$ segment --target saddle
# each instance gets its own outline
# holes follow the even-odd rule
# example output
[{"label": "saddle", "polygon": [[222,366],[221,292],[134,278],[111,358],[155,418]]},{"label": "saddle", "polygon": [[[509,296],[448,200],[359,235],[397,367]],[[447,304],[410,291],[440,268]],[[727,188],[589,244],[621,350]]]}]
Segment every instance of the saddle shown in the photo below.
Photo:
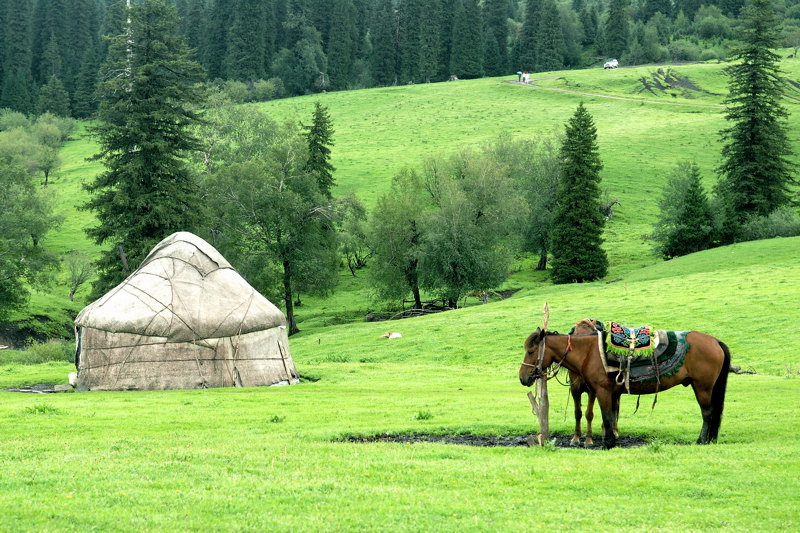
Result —
[{"label": "saddle", "polygon": [[598,321],[598,330],[603,334],[598,336],[598,346],[602,362],[607,373],[612,374],[616,373],[615,379],[618,384],[625,384],[627,392],[630,393],[630,382],[659,383],[661,378],[673,376],[683,364],[689,345],[685,338],[689,331],[677,331],[655,330],[651,326],[629,327],[611,321],[604,326]]}]

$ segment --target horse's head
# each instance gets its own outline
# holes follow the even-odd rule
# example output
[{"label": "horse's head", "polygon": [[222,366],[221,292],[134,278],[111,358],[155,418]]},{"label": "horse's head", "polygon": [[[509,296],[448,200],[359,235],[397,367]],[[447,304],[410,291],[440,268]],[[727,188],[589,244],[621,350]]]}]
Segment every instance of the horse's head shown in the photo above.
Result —
[{"label": "horse's head", "polygon": [[573,328],[570,333],[576,335],[589,334],[593,334],[598,331],[603,331],[603,324],[596,319],[584,318],[577,323]]},{"label": "horse's head", "polygon": [[531,386],[537,378],[541,377],[544,370],[548,367],[552,360],[547,353],[542,353],[542,361],[539,361],[540,353],[540,344],[544,343],[547,335],[547,331],[537,328],[524,342],[525,355],[519,371],[519,377],[520,381],[523,386]]}]

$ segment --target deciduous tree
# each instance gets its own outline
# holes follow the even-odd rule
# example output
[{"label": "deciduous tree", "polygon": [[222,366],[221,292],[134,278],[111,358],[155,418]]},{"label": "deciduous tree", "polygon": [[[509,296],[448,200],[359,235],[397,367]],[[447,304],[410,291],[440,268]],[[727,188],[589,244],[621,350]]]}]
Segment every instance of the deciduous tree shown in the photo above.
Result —
[{"label": "deciduous tree", "polygon": [[398,301],[411,294],[415,308],[422,308],[419,265],[421,254],[423,223],[427,208],[420,176],[412,170],[406,169],[394,176],[390,192],[379,198],[371,216],[368,238],[375,255],[370,272],[376,296],[383,300]]},{"label": "deciduous tree", "polygon": [[24,166],[12,156],[0,154],[0,203],[3,207],[0,211],[0,321],[4,320],[9,312],[22,306],[27,302],[29,295],[29,286],[42,278],[54,263],[54,259],[44,248],[41,243],[47,232],[58,225],[60,219],[53,215],[52,200],[36,186]]},{"label": "deciduous tree", "polygon": [[337,214],[325,195],[321,193],[316,177],[307,171],[308,148],[305,139],[297,127],[289,124],[279,128],[258,112],[250,111],[244,121],[237,121],[236,129],[249,130],[253,125],[262,130],[270,127],[275,132],[265,140],[248,134],[247,139],[258,141],[259,147],[247,147],[240,153],[238,144],[231,146],[225,163],[207,179],[213,214],[213,230],[223,249],[230,250],[237,266],[254,286],[266,294],[283,300],[290,334],[298,332],[294,307],[294,298],[299,290],[305,293],[326,293],[336,284],[338,265],[336,230],[335,225]]}]

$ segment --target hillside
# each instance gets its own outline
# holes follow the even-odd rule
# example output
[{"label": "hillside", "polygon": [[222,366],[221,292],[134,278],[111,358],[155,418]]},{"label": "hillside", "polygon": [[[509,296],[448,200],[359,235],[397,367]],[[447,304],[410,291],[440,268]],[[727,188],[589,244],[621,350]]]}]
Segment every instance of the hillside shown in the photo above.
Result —
[{"label": "hillside", "polygon": [[[336,194],[354,191],[369,208],[387,190],[392,176],[404,166],[418,166],[427,157],[487,143],[503,132],[519,137],[532,137],[559,132],[580,101],[584,101],[597,126],[600,154],[604,164],[602,187],[620,203],[605,229],[606,247],[612,265],[608,279],[616,279],[642,266],[658,263],[648,237],[657,212],[657,202],[668,172],[679,160],[694,159],[700,166],[707,189],[716,181],[714,170],[719,161],[719,131],[723,126],[720,103],[726,87],[721,65],[715,62],[682,65],[646,66],[613,70],[592,69],[534,74],[532,85],[518,85],[515,78],[507,77],[319,94],[258,104],[277,120],[308,121],[315,100],[329,107],[335,130],[333,155],[337,183]],[[86,200],[82,185],[101,169],[97,163],[85,161],[97,149],[82,131],[63,148],[64,166],[52,187],[66,222],[49,236],[46,245],[59,252],[77,249],[91,254],[96,248],[85,236],[82,229],[93,222],[91,214],[76,208]],[[323,317],[321,324],[361,318],[370,307],[368,289],[362,281],[343,273],[340,291],[328,300],[308,299],[298,318]],[[16,318],[54,316],[62,325],[66,315],[77,311],[83,302],[68,302],[65,288],[58,284],[34,295],[29,312]],[[506,285],[517,287],[535,284],[540,277],[529,272],[530,265],[523,261],[517,274]],[[800,80],[800,59],[786,59],[782,66],[790,80]],[[788,94],[786,104],[793,116],[798,114],[800,91]],[[800,136],[798,121],[791,121],[793,138]],[[665,86],[677,80],[685,86],[679,90]],[[77,295],[85,299],[86,288]],[[652,90],[644,90],[646,80]]]},{"label": "hillside", "polygon": [[[742,243],[662,262],[651,254],[647,235],[665,173],[678,159],[696,157],[709,187],[714,181],[719,126],[718,97],[640,93],[635,81],[660,67],[545,73],[539,87],[520,86],[497,79],[320,95],[270,103],[266,108],[277,118],[306,119],[316,98],[330,107],[337,133],[334,157],[339,190],[356,190],[369,205],[386,189],[393,173],[404,164],[416,165],[425,156],[487,141],[504,129],[516,135],[534,135],[560,127],[582,98],[597,121],[604,166],[604,183],[622,203],[607,227],[607,244],[614,265],[607,279],[585,284],[552,286],[523,259],[505,286],[522,289],[507,300],[401,321],[366,323],[361,318],[370,305],[366,276],[343,273],[340,290],[328,299],[303,298],[301,333],[291,338],[291,352],[303,381],[293,386],[186,390],[21,394],[4,389],[32,383],[66,383],[71,363],[0,364],[0,484],[0,529],[11,531],[488,531],[581,529],[631,531],[793,531],[800,521],[794,494],[800,493],[800,449],[796,437],[796,406],[800,398],[800,340],[795,331],[800,318],[800,237]],[[692,389],[679,386],[640,399],[622,396],[619,426],[621,435],[641,445],[610,450],[524,446],[526,436],[536,432],[536,422],[518,376],[524,338],[541,323],[542,303],[551,305],[550,329],[564,331],[584,316],[671,329],[693,329],[715,335],[730,346],[733,364],[758,375],[730,375],[718,444],[694,447],[702,419]],[[81,186],[99,167],[84,160],[94,149],[85,138],[65,146],[66,167],[53,186],[69,219],[47,242],[53,249],[94,251],[80,231],[92,218],[74,207],[84,201]],[[566,387],[550,381],[550,430],[558,436],[570,435],[575,427]],[[684,65],[671,68],[700,87],[720,87],[718,65]],[[420,436],[517,440],[514,447],[409,442]],[[41,312],[69,307],[56,286],[33,302]],[[374,442],[385,435],[405,435],[399,442]],[[604,96],[584,96],[560,90],[576,88]],[[403,333],[400,339],[379,338],[385,330]],[[786,65],[799,80],[800,61]],[[599,432],[600,409],[595,407],[595,437]],[[791,123],[795,140],[800,125]]]}]

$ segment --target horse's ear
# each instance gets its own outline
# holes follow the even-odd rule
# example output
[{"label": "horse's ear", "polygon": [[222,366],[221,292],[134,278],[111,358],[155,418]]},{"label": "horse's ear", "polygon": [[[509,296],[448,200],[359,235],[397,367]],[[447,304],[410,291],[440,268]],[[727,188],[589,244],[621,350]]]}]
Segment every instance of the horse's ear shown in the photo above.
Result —
[{"label": "horse's ear", "polygon": [[528,349],[535,344],[539,342],[539,338],[541,334],[541,328],[537,328],[535,331],[529,335],[524,344],[524,349]]}]

